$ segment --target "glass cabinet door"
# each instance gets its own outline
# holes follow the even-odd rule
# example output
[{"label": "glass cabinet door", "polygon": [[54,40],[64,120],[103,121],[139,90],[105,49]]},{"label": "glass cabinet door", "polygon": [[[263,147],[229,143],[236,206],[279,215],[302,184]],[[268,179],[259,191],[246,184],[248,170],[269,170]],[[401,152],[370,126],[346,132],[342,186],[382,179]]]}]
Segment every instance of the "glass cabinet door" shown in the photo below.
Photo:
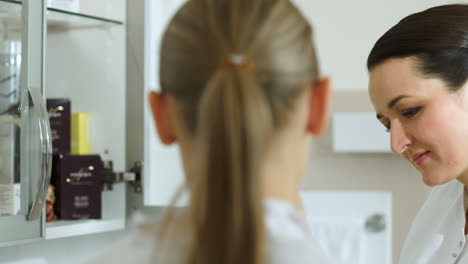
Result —
[{"label": "glass cabinet door", "polygon": [[51,146],[50,127],[43,94],[44,90],[44,52],[46,27],[45,22],[45,0],[0,0],[0,246],[12,245],[42,238],[44,234],[45,221],[43,213],[51,169]]}]

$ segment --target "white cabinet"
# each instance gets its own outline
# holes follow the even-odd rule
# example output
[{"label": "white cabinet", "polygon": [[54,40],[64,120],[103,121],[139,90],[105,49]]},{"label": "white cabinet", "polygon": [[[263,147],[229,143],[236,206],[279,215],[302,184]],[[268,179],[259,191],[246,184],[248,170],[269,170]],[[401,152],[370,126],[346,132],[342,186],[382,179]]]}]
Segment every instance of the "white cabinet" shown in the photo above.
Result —
[{"label": "white cabinet", "polygon": [[[128,13],[129,24],[128,53],[128,80],[133,87],[128,87],[127,102],[127,155],[127,165],[137,161],[143,161],[143,205],[148,206],[165,206],[169,205],[176,191],[182,186],[184,179],[181,160],[176,146],[163,146],[159,140],[148,104],[148,93],[152,90],[159,91],[159,45],[165,27],[178,8],[186,0],[139,0],[134,3]],[[181,198],[178,204],[185,204],[186,198]]]},{"label": "white cabinet", "polygon": [[[22,41],[21,82],[21,103],[12,104],[11,110],[18,109],[21,134],[21,150],[16,149],[14,153],[7,153],[9,148],[1,147],[0,160],[5,161],[20,156],[21,171],[19,174],[21,190],[21,211],[13,215],[0,217],[0,246],[14,245],[44,239],[50,239],[124,229],[126,225],[126,184],[115,184],[113,191],[104,191],[102,198],[102,220],[68,221],[59,221],[46,224],[44,214],[45,196],[43,192],[47,190],[51,151],[49,126],[44,98],[71,98],[73,112],[88,112],[90,116],[90,152],[101,155],[103,160],[112,160],[116,171],[126,170],[125,119],[126,72],[125,19],[126,0],[99,1],[104,7],[93,6],[100,12],[90,13],[65,11],[54,8],[46,9],[44,0],[0,0],[0,6],[2,34],[1,43],[13,40]],[[91,1],[82,0],[83,7],[79,10],[92,10]],[[6,88],[2,88],[2,106],[6,104],[4,98],[8,99],[15,93],[3,93]],[[2,114],[0,125],[4,128],[12,122]],[[5,184],[13,185],[13,179],[0,175],[0,179],[5,179]],[[11,137],[6,129],[1,129],[3,137]],[[7,73],[2,63],[1,74]],[[3,50],[1,56],[6,57]]]},{"label": "white cabinet", "polygon": [[[159,48],[161,39],[165,28],[169,21],[176,11],[185,0],[146,0],[145,13],[145,62],[144,60],[145,75],[144,94],[142,99],[145,103],[144,118],[144,164],[146,165],[143,170],[144,180],[144,204],[148,206],[164,206],[169,205],[176,191],[183,186],[184,179],[182,165],[177,147],[175,146],[168,147],[162,145],[157,136],[153,120],[147,102],[146,96],[152,90],[160,91],[159,82]],[[186,198],[182,198],[178,204],[184,204]]]},{"label": "white cabinet", "polygon": [[[55,16],[48,15],[49,24],[47,37],[46,62],[46,98],[69,98],[71,102],[72,112],[84,112],[89,113],[89,131],[90,153],[99,154],[103,160],[112,160],[115,171],[123,171],[127,170],[125,137],[126,123],[125,119],[126,111],[125,99],[126,93],[126,55],[125,37],[126,31],[125,11],[126,5],[126,0],[98,1],[92,1],[80,0],[80,13],[62,12]],[[58,221],[46,224],[45,239],[51,239],[104,232],[124,229],[126,225],[126,187],[124,183],[114,185],[113,191],[103,191],[102,196],[102,220]]]}]

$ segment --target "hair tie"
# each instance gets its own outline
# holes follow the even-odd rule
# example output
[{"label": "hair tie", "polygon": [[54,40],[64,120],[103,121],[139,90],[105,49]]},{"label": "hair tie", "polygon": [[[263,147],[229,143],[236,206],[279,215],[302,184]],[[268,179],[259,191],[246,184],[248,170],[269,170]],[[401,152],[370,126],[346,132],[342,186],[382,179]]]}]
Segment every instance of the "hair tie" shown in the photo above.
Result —
[{"label": "hair tie", "polygon": [[231,54],[222,60],[220,67],[223,70],[229,67],[237,67],[242,70],[248,72],[253,72],[254,68],[254,64],[252,60],[244,55],[242,54],[237,54],[233,53],[235,54]]}]

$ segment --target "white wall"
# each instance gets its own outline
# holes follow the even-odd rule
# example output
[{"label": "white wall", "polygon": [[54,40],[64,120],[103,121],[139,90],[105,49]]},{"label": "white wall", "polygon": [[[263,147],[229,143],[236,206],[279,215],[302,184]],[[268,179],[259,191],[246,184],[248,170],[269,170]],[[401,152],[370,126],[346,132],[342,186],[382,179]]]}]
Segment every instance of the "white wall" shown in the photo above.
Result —
[{"label": "white wall", "polygon": [[367,79],[366,60],[371,49],[380,36],[405,16],[412,13],[426,9],[433,6],[452,3],[468,3],[468,0],[390,0],[356,0],[352,1],[340,0],[293,0],[310,20],[314,26],[316,42],[323,74],[332,76],[335,90],[367,90]]}]

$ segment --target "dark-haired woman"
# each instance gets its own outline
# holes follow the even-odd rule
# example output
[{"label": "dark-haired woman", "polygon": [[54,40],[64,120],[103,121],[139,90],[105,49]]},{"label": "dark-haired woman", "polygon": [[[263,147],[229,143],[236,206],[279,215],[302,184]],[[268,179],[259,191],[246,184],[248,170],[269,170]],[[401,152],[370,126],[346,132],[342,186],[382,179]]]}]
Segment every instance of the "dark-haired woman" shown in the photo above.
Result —
[{"label": "dark-haired woman", "polygon": [[415,166],[420,173],[425,184],[433,187],[430,195],[415,219],[402,250],[399,264],[463,264],[468,263],[466,236],[468,232],[466,221],[467,209],[468,161],[468,6],[460,4],[435,7],[406,17],[382,36],[375,45],[368,58],[368,67],[370,74],[369,93],[379,120],[390,133],[392,151],[402,156]]}]

